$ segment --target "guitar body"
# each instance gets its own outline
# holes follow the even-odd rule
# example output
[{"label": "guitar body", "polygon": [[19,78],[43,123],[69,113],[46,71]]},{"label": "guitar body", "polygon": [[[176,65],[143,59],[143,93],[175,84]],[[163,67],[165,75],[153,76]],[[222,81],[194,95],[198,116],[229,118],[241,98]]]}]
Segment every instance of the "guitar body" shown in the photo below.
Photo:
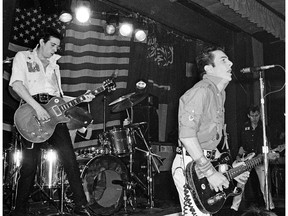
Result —
[{"label": "guitar body", "polygon": [[[193,162],[188,163],[186,169],[186,177],[188,185],[194,200],[198,208],[204,213],[208,213],[213,214],[219,211],[223,206],[226,200],[230,196],[234,196],[238,195],[242,192],[241,188],[234,187],[233,181],[231,180],[228,188],[218,192],[211,188],[209,183],[206,177],[202,174],[200,172],[194,160]],[[216,161],[212,162],[216,169],[220,170],[230,168],[230,166],[226,164],[229,156],[228,153],[222,153],[221,157]]]},{"label": "guitar body", "polygon": [[47,104],[41,104],[50,115],[50,119],[44,121],[38,119],[35,110],[28,104],[24,104],[19,107],[16,111],[14,115],[14,122],[17,129],[22,136],[27,140],[34,143],[40,143],[45,141],[49,139],[52,135],[54,131],[57,124],[60,123],[68,122],[69,118],[64,115],[66,114],[59,109],[59,106],[65,104],[65,101],[61,98],[57,97],[53,97]]}]

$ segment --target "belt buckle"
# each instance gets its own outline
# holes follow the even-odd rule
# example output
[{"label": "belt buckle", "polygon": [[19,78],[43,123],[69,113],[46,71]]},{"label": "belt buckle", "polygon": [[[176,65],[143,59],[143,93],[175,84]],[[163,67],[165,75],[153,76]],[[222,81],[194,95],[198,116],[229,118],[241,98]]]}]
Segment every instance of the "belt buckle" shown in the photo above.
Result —
[{"label": "belt buckle", "polygon": [[214,160],[215,159],[216,151],[217,150],[206,150],[206,155],[207,159]]},{"label": "belt buckle", "polygon": [[42,102],[47,103],[49,99],[49,98],[48,94],[39,94],[39,102]]}]

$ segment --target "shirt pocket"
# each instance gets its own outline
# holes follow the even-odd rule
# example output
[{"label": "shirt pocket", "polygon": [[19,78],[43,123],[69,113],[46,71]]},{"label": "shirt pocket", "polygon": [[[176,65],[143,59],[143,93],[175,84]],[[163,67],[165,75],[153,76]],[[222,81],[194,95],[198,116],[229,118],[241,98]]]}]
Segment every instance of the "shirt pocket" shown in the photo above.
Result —
[{"label": "shirt pocket", "polygon": [[40,68],[38,64],[35,62],[26,62],[27,64],[28,72],[31,73],[35,73],[40,72]]}]

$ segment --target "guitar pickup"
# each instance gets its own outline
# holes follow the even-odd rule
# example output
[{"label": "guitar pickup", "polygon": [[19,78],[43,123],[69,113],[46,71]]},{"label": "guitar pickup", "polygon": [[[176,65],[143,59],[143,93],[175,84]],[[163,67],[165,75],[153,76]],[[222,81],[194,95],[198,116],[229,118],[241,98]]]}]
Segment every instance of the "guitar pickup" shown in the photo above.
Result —
[{"label": "guitar pickup", "polygon": [[62,115],[62,113],[58,106],[56,105],[52,107],[53,112],[54,112],[57,117],[61,115]]}]

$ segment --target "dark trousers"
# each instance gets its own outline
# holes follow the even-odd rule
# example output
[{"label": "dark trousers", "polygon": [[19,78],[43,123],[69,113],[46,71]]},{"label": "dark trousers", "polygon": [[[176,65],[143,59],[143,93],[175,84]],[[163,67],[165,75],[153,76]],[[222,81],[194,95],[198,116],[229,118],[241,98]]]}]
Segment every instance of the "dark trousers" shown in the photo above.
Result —
[{"label": "dark trousers", "polygon": [[[87,203],[86,197],[83,190],[82,183],[80,177],[80,172],[79,168],[73,148],[69,132],[67,127],[65,123],[63,125],[62,123],[57,125],[54,132],[52,136],[48,141],[49,145],[53,146],[56,151],[62,165],[67,176],[68,181],[73,194],[73,199],[76,206],[86,205]],[[26,205],[34,183],[37,167],[41,153],[41,148],[42,144],[35,143],[33,149],[28,149],[27,147],[31,146],[31,143],[23,139],[23,146],[22,162],[20,172],[20,177],[18,181],[17,187],[16,202],[15,211],[24,211]]]}]

